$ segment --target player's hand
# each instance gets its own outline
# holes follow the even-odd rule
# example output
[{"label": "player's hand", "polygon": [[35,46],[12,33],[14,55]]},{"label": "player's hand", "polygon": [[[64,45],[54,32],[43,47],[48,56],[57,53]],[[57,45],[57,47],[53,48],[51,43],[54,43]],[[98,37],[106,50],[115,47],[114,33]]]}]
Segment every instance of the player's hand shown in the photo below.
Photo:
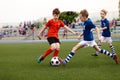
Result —
[{"label": "player's hand", "polygon": [[77,39],[80,40],[82,36],[78,36]]},{"label": "player's hand", "polygon": [[40,41],[41,39],[41,37],[39,35],[37,36]]},{"label": "player's hand", "polygon": [[78,33],[80,32],[76,32],[76,35],[80,34]]},{"label": "player's hand", "polygon": [[78,33],[76,32],[73,34],[78,35]]},{"label": "player's hand", "polygon": [[100,28],[98,29],[101,31],[104,29]]}]

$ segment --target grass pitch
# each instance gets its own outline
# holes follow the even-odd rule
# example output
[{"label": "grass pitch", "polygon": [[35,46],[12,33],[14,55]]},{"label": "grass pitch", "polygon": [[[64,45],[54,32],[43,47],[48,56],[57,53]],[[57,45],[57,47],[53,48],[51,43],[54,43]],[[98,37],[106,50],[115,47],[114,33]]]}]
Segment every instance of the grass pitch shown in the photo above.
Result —
[{"label": "grass pitch", "polygon": [[[90,55],[96,51],[90,47],[88,48],[83,48],[77,51],[75,55],[65,67],[60,66],[58,67],[51,67],[49,64],[51,58],[53,54],[53,53],[46,57],[46,59],[39,64],[36,61],[36,60],[40,55],[44,53],[47,48],[49,48],[49,47],[48,43],[32,43],[28,44],[0,44],[0,80],[119,80],[120,78],[120,61],[118,65],[115,64],[115,61],[108,57],[102,54],[101,53],[98,57],[94,57]],[[59,57],[64,58],[68,55],[69,51],[71,50],[73,46],[77,44],[77,42],[63,42],[61,45],[61,50],[59,54]],[[119,56],[120,58],[120,42],[113,42],[115,49]],[[104,44],[103,48],[104,48],[110,51],[109,46],[108,48],[107,44]]]}]

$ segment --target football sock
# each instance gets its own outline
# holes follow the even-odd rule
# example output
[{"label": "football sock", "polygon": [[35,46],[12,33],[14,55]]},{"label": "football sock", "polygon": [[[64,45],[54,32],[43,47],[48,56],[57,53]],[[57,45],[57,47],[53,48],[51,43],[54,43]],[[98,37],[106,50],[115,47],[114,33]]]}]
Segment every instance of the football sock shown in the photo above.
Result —
[{"label": "football sock", "polygon": [[70,52],[67,57],[66,57],[64,61],[67,63],[69,62],[70,58],[71,58],[75,55],[74,54],[73,52]]},{"label": "football sock", "polygon": [[[97,54],[97,56],[99,52],[97,50],[95,54]],[[101,48],[101,45],[98,45],[99,48]]]},{"label": "football sock", "polygon": [[52,52],[52,49],[49,48],[42,56],[44,58]]},{"label": "football sock", "polygon": [[100,52],[112,58],[114,57],[114,55],[107,51],[103,49],[101,49]]},{"label": "football sock", "polygon": [[53,57],[58,56],[59,50],[55,50]]},{"label": "football sock", "polygon": [[110,46],[110,48],[112,52],[112,54],[115,54],[115,51],[114,46]]}]

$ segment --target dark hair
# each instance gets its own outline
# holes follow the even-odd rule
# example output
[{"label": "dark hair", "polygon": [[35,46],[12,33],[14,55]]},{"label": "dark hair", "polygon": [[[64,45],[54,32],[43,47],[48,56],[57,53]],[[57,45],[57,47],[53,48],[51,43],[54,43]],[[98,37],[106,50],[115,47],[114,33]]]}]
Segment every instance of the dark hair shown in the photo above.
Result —
[{"label": "dark hair", "polygon": [[58,8],[56,8],[53,10],[53,14],[58,14],[56,15],[60,14],[60,12]]},{"label": "dark hair", "polygon": [[80,11],[80,14],[84,17],[88,18],[89,14],[87,10],[85,9],[84,9]]}]

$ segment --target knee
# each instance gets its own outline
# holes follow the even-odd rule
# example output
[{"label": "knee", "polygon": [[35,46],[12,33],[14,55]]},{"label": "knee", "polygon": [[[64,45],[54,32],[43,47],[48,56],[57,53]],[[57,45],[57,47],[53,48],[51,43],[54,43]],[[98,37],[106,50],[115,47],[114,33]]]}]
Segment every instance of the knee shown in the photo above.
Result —
[{"label": "knee", "polygon": [[102,50],[97,46],[92,47],[95,48],[96,51],[100,52]]},{"label": "knee", "polygon": [[50,48],[53,50],[60,50],[60,47],[54,46]]},{"label": "knee", "polygon": [[57,48],[55,46],[51,46],[51,49],[54,50]]},{"label": "knee", "polygon": [[60,50],[59,46],[58,48],[57,46],[56,50]]},{"label": "knee", "polygon": [[56,46],[55,49],[56,50],[60,50],[60,46]]}]

